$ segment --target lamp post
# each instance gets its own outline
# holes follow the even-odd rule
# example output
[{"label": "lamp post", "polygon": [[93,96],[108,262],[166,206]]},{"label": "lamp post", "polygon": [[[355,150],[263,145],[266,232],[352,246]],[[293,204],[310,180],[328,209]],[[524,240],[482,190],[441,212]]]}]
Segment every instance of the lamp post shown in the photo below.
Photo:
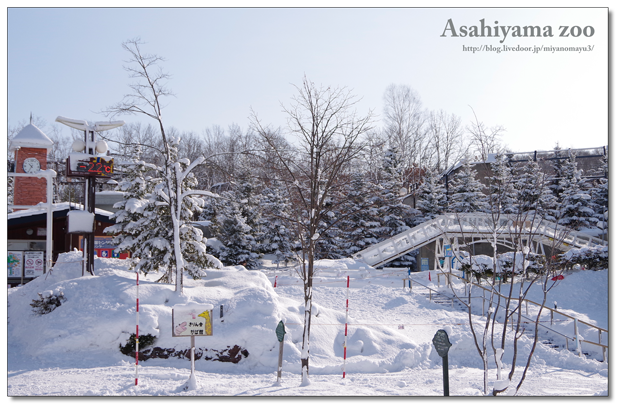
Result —
[{"label": "lamp post", "polygon": [[[78,161],[86,159],[92,163],[96,161],[96,155],[99,153],[105,153],[108,149],[107,143],[103,140],[97,141],[95,133],[112,129],[124,125],[125,121],[105,122],[97,122],[90,124],[84,120],[76,120],[58,116],[56,121],[72,128],[80,130],[84,132],[84,142],[78,140],[74,141],[72,148],[78,155],[71,153],[67,161],[67,176],[76,177],[83,177],[85,180],[84,203],[84,210],[94,214],[95,212],[95,188],[97,176],[109,176],[110,172],[92,171],[93,167],[84,169],[84,173],[71,167],[77,166]],[[92,232],[84,234],[83,257],[84,261],[83,266],[83,275],[87,272],[94,276],[94,247],[95,235],[93,227]]]}]

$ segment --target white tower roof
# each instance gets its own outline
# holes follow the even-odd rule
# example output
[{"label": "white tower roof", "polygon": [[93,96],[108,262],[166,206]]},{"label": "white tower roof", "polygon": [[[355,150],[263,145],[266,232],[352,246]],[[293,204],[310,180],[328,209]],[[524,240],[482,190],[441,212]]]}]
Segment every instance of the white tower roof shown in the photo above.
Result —
[{"label": "white tower roof", "polygon": [[14,151],[21,147],[42,148],[50,149],[53,146],[54,142],[49,138],[38,128],[32,124],[28,124],[14,137],[9,146],[9,151]]}]

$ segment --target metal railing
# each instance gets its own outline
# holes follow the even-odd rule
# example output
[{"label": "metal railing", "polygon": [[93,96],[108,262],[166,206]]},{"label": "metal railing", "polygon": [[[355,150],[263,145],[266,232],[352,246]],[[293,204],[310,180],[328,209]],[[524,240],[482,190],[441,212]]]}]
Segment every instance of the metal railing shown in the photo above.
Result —
[{"label": "metal railing", "polygon": [[[581,320],[575,317],[526,298],[508,298],[508,297],[477,284],[473,282],[466,282],[481,289],[483,293],[488,292],[492,295],[488,300],[484,294],[481,298],[483,300],[482,307],[482,315],[484,315],[485,305],[485,301],[491,301],[496,295],[498,298],[497,303],[492,302],[499,307],[506,308],[498,299],[501,298],[508,302],[508,306],[513,301],[520,301],[524,302],[526,312],[525,315],[521,315],[522,318],[536,324],[535,320],[528,317],[528,304],[532,304],[549,312],[551,317],[550,324],[552,327],[553,323],[554,314],[560,315],[574,321],[573,338],[565,334],[539,323],[537,325],[566,339],[566,349],[569,349],[569,340],[574,341],[576,345],[576,349],[581,357],[583,355],[581,345],[581,343],[586,343],[601,347],[603,356],[603,361],[607,363],[607,357],[609,345],[603,344],[602,337],[602,333],[607,333],[608,340],[608,330]],[[579,323],[598,330],[598,343],[583,339],[580,339],[578,327]],[[447,281],[448,276],[452,276],[463,281],[462,277],[449,272],[444,272]],[[514,313],[511,318],[511,324],[514,324]],[[457,300],[464,304],[459,298],[455,296]]]}]

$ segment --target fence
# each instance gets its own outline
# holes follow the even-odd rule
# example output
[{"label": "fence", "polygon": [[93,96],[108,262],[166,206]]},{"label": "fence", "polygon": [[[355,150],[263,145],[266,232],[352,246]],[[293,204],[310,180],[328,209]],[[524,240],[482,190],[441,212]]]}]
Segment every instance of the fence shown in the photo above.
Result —
[{"label": "fence", "polygon": [[[522,318],[536,324],[536,321],[528,317],[528,305],[531,304],[541,309],[550,313],[550,326],[553,326],[554,315],[560,315],[574,321],[573,337],[572,338],[540,323],[537,325],[562,337],[566,340],[566,349],[569,349],[569,340],[574,341],[580,356],[582,356],[582,343],[587,343],[592,345],[602,347],[603,361],[607,363],[607,356],[609,345],[603,344],[603,333],[607,334],[608,341],[608,330],[599,327],[569,315],[526,298],[510,298],[498,293],[494,293],[489,289],[472,282],[467,282],[471,285],[483,290],[482,303],[482,315],[484,315],[486,301],[491,302],[494,297],[498,297],[497,303],[493,302],[496,306],[506,308],[500,301],[501,298],[506,301],[509,309],[513,301],[524,303],[526,312]],[[598,343],[579,338],[579,325],[581,324],[598,330]],[[446,284],[448,283],[450,276],[463,280],[459,276],[449,272],[445,272]],[[514,327],[514,313],[511,316],[511,326]],[[490,294],[489,299],[486,298],[486,291]],[[464,304],[458,297],[453,296],[460,302]]]}]

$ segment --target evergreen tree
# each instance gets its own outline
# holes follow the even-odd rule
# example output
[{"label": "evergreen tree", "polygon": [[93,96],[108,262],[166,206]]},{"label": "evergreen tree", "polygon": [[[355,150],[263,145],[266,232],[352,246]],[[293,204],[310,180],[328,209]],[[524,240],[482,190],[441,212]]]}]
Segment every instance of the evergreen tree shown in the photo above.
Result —
[{"label": "evergreen tree", "polygon": [[551,166],[553,170],[553,175],[550,179],[548,186],[551,192],[555,198],[554,202],[556,207],[548,210],[548,214],[554,217],[556,221],[558,220],[561,200],[563,189],[560,182],[567,177],[564,173],[565,166],[568,161],[567,156],[569,151],[563,150],[559,145],[555,144],[553,157],[551,161]]},{"label": "evergreen tree", "polygon": [[[173,140],[168,147],[178,176],[175,181],[180,183],[179,189],[170,189],[171,184],[164,168],[155,167],[156,177],[147,179],[143,175],[147,165],[139,162],[129,167],[128,173],[119,185],[121,189],[125,189],[129,194],[118,206],[120,211],[115,214],[118,224],[107,228],[106,233],[120,233],[116,239],[120,251],[131,251],[131,260],[133,268],[146,274],[160,269],[166,271],[159,281],[167,283],[172,282],[172,274],[177,265],[175,243],[175,234],[179,236],[179,252],[183,258],[182,262],[184,271],[196,279],[204,275],[204,269],[222,266],[220,262],[206,251],[206,240],[202,235],[202,231],[195,227],[191,223],[204,205],[204,199],[190,195],[198,182],[191,173],[186,173],[190,165],[188,159],[178,160],[176,154],[179,140]],[[175,200],[179,190],[183,197],[179,201],[181,205],[175,231],[175,223],[167,203],[171,200]]]},{"label": "evergreen tree", "polygon": [[258,183],[246,167],[241,166],[238,170],[234,182],[228,183],[228,189],[220,194],[220,199],[211,200],[208,210],[212,215],[212,231],[222,246],[214,249],[217,253],[220,260],[227,265],[243,265],[249,269],[255,269],[260,267],[259,259],[261,255],[261,243],[263,239],[262,226],[261,220],[262,216],[260,188]]},{"label": "evergreen tree", "polygon": [[333,209],[331,198],[326,201],[326,208],[327,210],[325,216],[319,223],[319,229],[322,230],[320,237],[316,242],[316,253],[317,259],[338,259],[345,256],[343,249],[344,243],[341,228],[338,222],[342,215],[339,209]]},{"label": "evergreen tree", "polygon": [[456,173],[449,182],[448,211],[456,213],[467,213],[485,211],[489,208],[487,198],[483,192],[483,185],[476,179],[477,173],[473,166],[466,158],[462,166],[462,170]]},{"label": "evergreen tree", "polygon": [[275,262],[287,264],[295,260],[294,245],[294,234],[289,228],[291,216],[291,205],[288,197],[283,190],[282,184],[277,181],[273,181],[269,187],[265,187],[261,194],[261,207],[264,211],[260,221],[261,225],[263,243],[261,245],[263,252],[275,255]]},{"label": "evergreen tree", "polygon": [[343,251],[345,256],[349,257],[371,245],[378,243],[381,239],[382,225],[377,204],[379,201],[380,187],[368,180],[367,174],[361,172],[357,172],[352,175],[352,179],[347,192],[343,210],[349,216],[344,218],[339,227],[342,232]]},{"label": "evergreen tree", "polygon": [[235,200],[226,200],[226,206],[217,215],[218,226],[217,237],[221,244],[217,251],[219,259],[226,265],[242,265],[249,269],[254,269],[259,267],[259,254],[253,251],[257,244],[254,237],[251,233],[251,227],[247,224],[246,219],[242,214],[242,210],[239,205]]},{"label": "evergreen tree", "polygon": [[435,218],[435,217],[444,213],[446,209],[447,203],[445,184],[435,171],[431,169],[432,170],[427,171],[423,177],[423,181],[420,187],[419,197],[417,203],[417,207],[421,212],[421,218],[418,224]]},{"label": "evergreen tree", "polygon": [[515,177],[514,184],[517,194],[517,213],[522,214],[530,213],[534,215],[539,215],[548,220],[554,220],[555,209],[557,206],[556,200],[549,187],[549,179],[541,170],[538,162],[531,160],[524,165],[520,174]]},{"label": "evergreen tree", "polygon": [[[406,231],[409,227],[404,220],[411,215],[412,209],[402,202],[400,191],[402,187],[401,176],[404,170],[398,149],[394,147],[390,147],[385,153],[381,184],[381,194],[378,201],[378,212],[381,224],[381,234],[383,239],[394,236],[402,232]],[[409,267],[415,263],[415,257],[411,255],[407,254],[387,264],[387,266],[404,266]]]},{"label": "evergreen tree", "polygon": [[129,163],[116,163],[121,170],[122,177],[115,190],[123,193],[123,199],[114,204],[113,208],[118,209],[110,218],[115,221],[114,225],[106,228],[104,232],[114,234],[113,243],[122,252],[128,251],[132,256],[131,260],[134,268],[139,260],[138,254],[142,245],[144,218],[144,212],[149,204],[149,197],[152,193],[156,182],[151,176],[147,176],[147,172],[155,170],[157,166],[141,161],[141,150],[138,146],[132,150],[132,156]]},{"label": "evergreen tree", "polygon": [[606,154],[601,161],[601,165],[597,171],[603,176],[599,177],[596,183],[590,191],[592,200],[591,205],[595,213],[594,216],[598,219],[597,226],[603,230],[607,229],[608,215],[608,208],[609,204],[608,199],[609,190],[608,173],[608,159]]},{"label": "evergreen tree", "polygon": [[588,192],[589,188],[587,180],[582,177],[582,170],[578,169],[575,155],[571,154],[569,158],[562,167],[562,171],[563,177],[560,181],[559,185],[561,190],[558,217],[558,223],[574,229],[589,228],[596,225],[597,220],[594,216],[594,211],[591,207],[591,197]]},{"label": "evergreen tree", "polygon": [[503,155],[496,155],[495,161],[491,163],[491,167],[493,175],[487,178],[489,185],[489,191],[488,202],[490,211],[499,214],[514,214],[518,212],[517,203],[517,192],[514,185],[515,178],[509,165],[508,158]]}]

